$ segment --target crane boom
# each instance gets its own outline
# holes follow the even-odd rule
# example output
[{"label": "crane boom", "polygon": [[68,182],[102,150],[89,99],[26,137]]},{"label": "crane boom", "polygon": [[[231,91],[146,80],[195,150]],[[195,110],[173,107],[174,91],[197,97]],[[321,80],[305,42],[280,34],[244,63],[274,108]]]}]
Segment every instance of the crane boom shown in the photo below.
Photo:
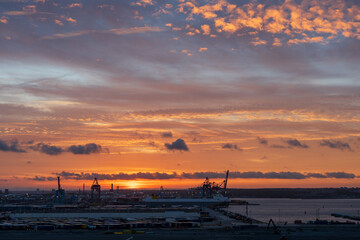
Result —
[{"label": "crane boom", "polygon": [[228,177],[229,173],[229,169],[228,171],[227,169],[226,176],[224,183],[224,190],[226,190],[227,186]]}]

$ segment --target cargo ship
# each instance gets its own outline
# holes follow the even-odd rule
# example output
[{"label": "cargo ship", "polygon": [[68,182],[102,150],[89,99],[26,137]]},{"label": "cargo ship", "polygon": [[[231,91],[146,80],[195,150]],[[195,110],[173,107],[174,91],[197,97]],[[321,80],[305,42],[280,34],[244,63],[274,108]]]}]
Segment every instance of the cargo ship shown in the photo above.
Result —
[{"label": "cargo ship", "polygon": [[142,201],[146,206],[151,207],[188,207],[195,206],[204,207],[227,206],[230,204],[230,199],[226,195],[226,190],[228,178],[229,171],[227,170],[225,180],[221,184],[217,184],[214,182],[210,182],[209,178],[206,178],[201,187],[195,188],[200,193],[198,198],[184,198],[164,197],[154,194],[153,194],[142,199]]}]

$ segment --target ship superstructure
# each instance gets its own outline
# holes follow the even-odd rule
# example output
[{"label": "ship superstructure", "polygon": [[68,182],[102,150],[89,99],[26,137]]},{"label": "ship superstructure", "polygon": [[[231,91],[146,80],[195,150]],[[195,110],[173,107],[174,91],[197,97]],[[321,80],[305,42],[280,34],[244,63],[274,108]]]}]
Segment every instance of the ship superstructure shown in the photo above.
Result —
[{"label": "ship superstructure", "polygon": [[218,184],[214,182],[210,182],[209,178],[207,177],[201,186],[194,189],[199,193],[199,197],[187,198],[163,197],[156,194],[143,198],[143,203],[150,207],[160,207],[183,206],[202,206],[200,207],[209,206],[226,206],[230,204],[230,199],[226,196],[227,194],[226,190],[227,186],[228,177],[229,171],[227,171],[225,179],[222,183]]}]

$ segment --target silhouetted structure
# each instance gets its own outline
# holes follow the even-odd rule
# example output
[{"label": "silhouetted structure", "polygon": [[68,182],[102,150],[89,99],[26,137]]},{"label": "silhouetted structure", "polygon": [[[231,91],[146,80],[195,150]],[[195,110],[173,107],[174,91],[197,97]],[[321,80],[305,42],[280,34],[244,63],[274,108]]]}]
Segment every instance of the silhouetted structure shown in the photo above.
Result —
[{"label": "silhouetted structure", "polygon": [[100,203],[101,191],[101,187],[98,182],[97,178],[95,178],[91,187],[91,201],[94,202]]},{"label": "silhouetted structure", "polygon": [[221,193],[219,192],[223,191],[225,196],[226,194],[227,182],[228,180],[229,170],[227,170],[226,175],[226,177],[221,184],[217,184],[214,182],[210,182],[209,178],[207,176],[201,188],[201,197],[205,197],[210,198],[214,195],[212,194]]},{"label": "silhouetted structure", "polygon": [[60,181],[60,177],[56,177],[58,178],[58,188],[55,192],[55,196],[54,201],[55,204],[64,204],[65,202],[65,190],[63,189],[61,189]]}]

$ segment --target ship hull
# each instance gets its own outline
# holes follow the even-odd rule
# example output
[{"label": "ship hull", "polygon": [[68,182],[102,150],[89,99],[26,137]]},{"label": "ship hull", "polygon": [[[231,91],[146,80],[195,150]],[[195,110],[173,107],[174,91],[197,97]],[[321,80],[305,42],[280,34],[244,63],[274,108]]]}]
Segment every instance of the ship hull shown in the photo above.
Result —
[{"label": "ship hull", "polygon": [[205,207],[226,206],[228,206],[230,202],[229,200],[221,200],[221,201],[209,199],[151,199],[149,200],[144,200],[143,202],[146,206],[151,207],[172,207],[176,206],[189,207],[196,206]]}]

